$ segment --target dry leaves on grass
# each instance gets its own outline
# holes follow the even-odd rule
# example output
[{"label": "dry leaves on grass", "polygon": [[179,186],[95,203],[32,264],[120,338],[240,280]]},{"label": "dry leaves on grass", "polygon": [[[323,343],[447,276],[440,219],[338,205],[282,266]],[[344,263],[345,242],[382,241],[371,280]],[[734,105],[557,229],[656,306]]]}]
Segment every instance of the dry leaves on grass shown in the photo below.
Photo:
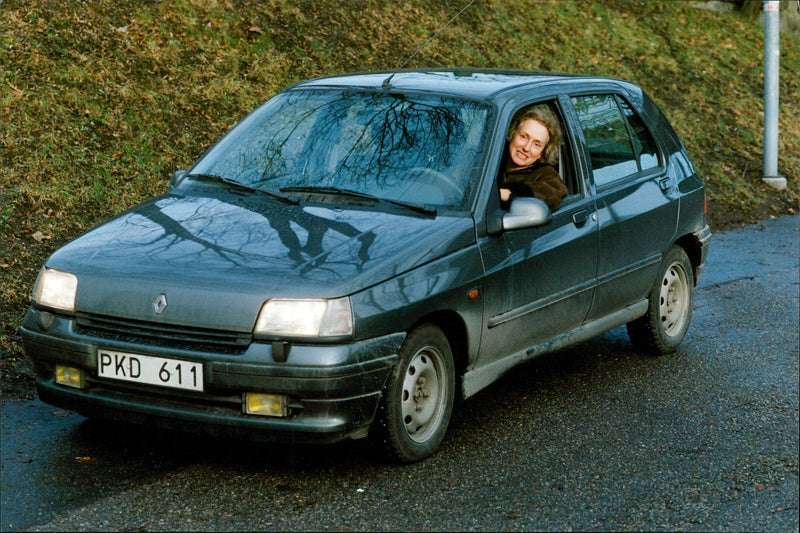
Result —
[{"label": "dry leaves on grass", "polygon": [[31,236],[33,239],[40,243],[41,243],[45,240],[53,238],[52,237],[48,235],[43,234],[41,231],[35,231]]}]

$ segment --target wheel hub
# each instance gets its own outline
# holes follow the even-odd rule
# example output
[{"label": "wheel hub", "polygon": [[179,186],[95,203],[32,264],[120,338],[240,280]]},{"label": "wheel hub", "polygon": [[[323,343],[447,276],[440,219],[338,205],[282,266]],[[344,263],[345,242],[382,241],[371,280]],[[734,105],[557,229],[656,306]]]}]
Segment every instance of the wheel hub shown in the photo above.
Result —
[{"label": "wheel hub", "polygon": [[438,419],[441,415],[443,399],[440,383],[441,383],[440,370],[435,363],[435,357],[428,354],[426,350],[421,350],[412,360],[407,369],[403,384],[402,407],[403,420],[407,433],[413,440],[426,440],[428,432],[435,431]]},{"label": "wheel hub", "polygon": [[415,409],[418,412],[424,408],[424,404],[426,400],[430,395],[430,393],[425,387],[427,381],[425,377],[421,376],[417,381],[413,398],[416,404]]},{"label": "wheel hub", "polygon": [[671,266],[667,271],[663,281],[660,296],[660,316],[665,333],[669,335],[673,334],[681,329],[685,320],[689,303],[689,288],[686,274],[680,266],[676,264]]}]

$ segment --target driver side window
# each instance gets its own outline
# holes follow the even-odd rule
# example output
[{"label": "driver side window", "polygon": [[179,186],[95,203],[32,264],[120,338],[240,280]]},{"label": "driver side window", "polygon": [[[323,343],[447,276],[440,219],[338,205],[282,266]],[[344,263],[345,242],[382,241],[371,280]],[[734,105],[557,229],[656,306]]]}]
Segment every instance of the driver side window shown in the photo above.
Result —
[{"label": "driver side window", "polygon": [[508,208],[514,197],[537,197],[546,202],[552,211],[557,209],[566,196],[579,193],[574,177],[572,160],[564,140],[563,116],[556,101],[550,100],[535,103],[519,109],[513,116],[507,128],[506,140],[498,178],[498,187],[503,208]]}]

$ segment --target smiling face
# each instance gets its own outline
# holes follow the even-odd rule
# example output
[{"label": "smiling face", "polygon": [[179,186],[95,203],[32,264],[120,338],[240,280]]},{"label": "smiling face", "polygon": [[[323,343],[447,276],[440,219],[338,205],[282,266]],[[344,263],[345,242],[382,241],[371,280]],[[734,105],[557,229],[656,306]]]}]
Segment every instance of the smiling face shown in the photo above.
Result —
[{"label": "smiling face", "polygon": [[538,121],[534,119],[528,119],[521,123],[514,134],[509,144],[509,154],[513,163],[516,168],[523,168],[531,165],[540,158],[549,140],[549,133],[546,127]]}]

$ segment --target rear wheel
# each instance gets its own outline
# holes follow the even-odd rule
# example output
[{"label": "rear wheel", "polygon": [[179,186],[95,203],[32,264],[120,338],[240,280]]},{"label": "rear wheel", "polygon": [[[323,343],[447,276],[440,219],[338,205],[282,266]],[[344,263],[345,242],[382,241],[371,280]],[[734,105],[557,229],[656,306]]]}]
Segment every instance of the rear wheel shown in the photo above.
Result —
[{"label": "rear wheel", "polygon": [[694,279],[692,267],[687,255],[681,247],[673,246],[666,255],[662,263],[662,270],[648,297],[648,310],[645,315],[627,324],[628,334],[635,345],[648,351],[664,354],[676,351],[686,334],[692,313],[693,301]]},{"label": "rear wheel", "polygon": [[381,408],[380,429],[389,453],[397,460],[404,463],[420,460],[434,452],[442,441],[450,419],[454,400],[455,378],[453,358],[448,340],[438,327],[428,324],[410,331],[400,351],[398,363],[392,371]]}]

